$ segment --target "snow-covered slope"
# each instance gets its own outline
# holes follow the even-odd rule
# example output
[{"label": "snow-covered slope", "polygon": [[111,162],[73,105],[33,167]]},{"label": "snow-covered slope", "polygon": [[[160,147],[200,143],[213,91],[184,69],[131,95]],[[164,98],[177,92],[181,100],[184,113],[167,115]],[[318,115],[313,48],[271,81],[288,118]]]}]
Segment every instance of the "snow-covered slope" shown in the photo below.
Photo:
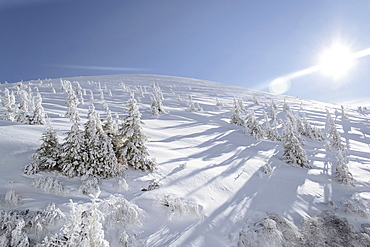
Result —
[{"label": "snow-covered slope", "polygon": [[[111,76],[67,78],[72,82],[77,80],[86,93],[84,103],[78,106],[82,122],[86,121],[89,106],[94,105],[103,120],[106,116],[105,109],[98,86],[99,81],[106,102],[112,112],[123,118],[126,114],[126,103],[130,96],[130,92],[134,92],[142,115],[143,127],[150,140],[147,145],[159,168],[153,172],[127,170],[124,175],[129,189],[119,189],[117,178],[101,180],[99,198],[104,201],[111,195],[124,198],[140,208],[141,224],[127,225],[127,233],[137,245],[150,246],[233,246],[242,245],[241,236],[250,229],[256,232],[260,231],[261,227],[256,230],[254,223],[263,220],[268,212],[274,212],[302,228],[302,219],[307,219],[327,210],[334,212],[340,218],[345,218],[360,231],[369,221],[370,189],[370,112],[366,109],[361,112],[350,106],[344,106],[344,111],[348,119],[342,119],[340,106],[286,96],[277,95],[229,85],[200,80],[175,77],[150,75],[116,75]],[[91,203],[91,197],[80,192],[81,178],[68,178],[60,174],[44,172],[28,176],[23,174],[24,167],[31,162],[31,156],[41,143],[40,139],[46,125],[28,125],[0,120],[0,193],[2,197],[1,207],[5,210],[42,210],[52,201],[68,218],[71,208],[71,199],[78,204]],[[283,110],[284,99],[293,111],[305,115],[309,123],[325,132],[327,110],[331,113],[347,150],[348,167],[354,178],[354,187],[341,184],[335,179],[338,152],[325,147],[326,142],[305,138],[304,150],[313,169],[297,168],[284,162],[282,142],[263,139],[256,140],[244,133],[244,128],[229,123],[235,97],[242,98],[245,107],[253,110],[260,123],[264,126],[264,113],[269,111],[272,100],[278,105],[277,115],[279,119],[286,120],[286,114]],[[60,79],[46,79],[41,81],[22,82],[34,91],[36,86],[42,96],[45,111],[61,142],[72,123],[65,117],[67,93],[62,92]],[[150,110],[152,83],[158,84],[164,96],[163,105],[168,113],[153,118]],[[37,179],[55,176],[65,191],[49,193],[30,185]],[[117,235],[118,229],[111,228],[102,221],[106,240],[113,246],[120,246]],[[202,111],[190,112],[187,104],[189,94],[200,107]],[[64,224],[63,220],[54,226],[48,226],[46,235],[59,232],[60,227]],[[9,193],[12,189],[20,198],[18,202],[9,203]],[[1,84],[1,96],[5,88],[16,91],[16,84]],[[145,190],[154,180],[159,186],[152,190]],[[268,163],[272,169],[271,173],[264,173],[264,167]],[[223,107],[216,106],[216,98],[223,103]],[[140,85],[145,97],[139,97]],[[6,111],[5,107],[0,107],[2,116]],[[282,132],[280,124],[277,131]],[[90,89],[94,96],[91,100]],[[257,238],[256,243],[263,245]],[[31,234],[31,239],[38,239]],[[51,92],[54,86],[56,93]]]}]

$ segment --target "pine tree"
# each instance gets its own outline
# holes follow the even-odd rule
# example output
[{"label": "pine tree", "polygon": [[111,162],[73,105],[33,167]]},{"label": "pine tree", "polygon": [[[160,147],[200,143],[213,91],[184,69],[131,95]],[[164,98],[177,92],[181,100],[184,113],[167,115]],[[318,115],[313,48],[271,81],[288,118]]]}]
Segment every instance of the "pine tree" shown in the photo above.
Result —
[{"label": "pine tree", "polygon": [[65,117],[70,119],[72,121],[79,121],[78,110],[77,112],[77,107],[80,103],[76,95],[74,89],[73,91],[72,86],[70,82],[65,85],[68,95],[66,102],[67,110]]},{"label": "pine tree", "polygon": [[255,116],[254,111],[250,109],[248,114],[245,120],[245,126],[244,124],[245,130],[245,134],[253,137],[253,138],[258,140],[259,139],[263,138],[264,132],[261,126],[257,120]]},{"label": "pine tree", "polygon": [[159,86],[154,84],[153,87],[153,92],[151,98],[151,115],[156,117],[157,116],[161,115],[159,114],[163,114],[167,113],[164,109],[162,101],[163,99],[163,94]]},{"label": "pine tree", "polygon": [[116,142],[117,144],[117,152],[119,159],[133,169],[141,170],[145,171],[146,170],[152,171],[156,168],[156,164],[153,159],[150,158],[149,152],[145,144],[148,139],[143,130],[141,125],[143,124],[141,120],[141,115],[137,106],[137,102],[134,98],[130,98],[127,103],[128,111],[127,109],[128,114],[125,118],[123,123],[119,128],[119,133],[118,133]]},{"label": "pine tree", "polygon": [[106,111],[107,116],[104,123],[103,128],[103,129],[108,136],[109,137],[113,140],[117,133],[118,129],[117,123],[113,118],[111,112],[109,108],[107,108]]},{"label": "pine tree", "polygon": [[95,110],[93,104],[89,111],[88,116],[88,120],[85,124],[84,137],[85,141],[86,155],[85,167],[82,167],[80,173],[86,176],[96,176],[105,178],[118,176],[122,171],[122,169],[118,163],[115,154],[112,143],[110,139],[103,130],[101,122],[99,117]]},{"label": "pine tree", "polygon": [[342,144],[342,140],[340,135],[332,118],[328,110],[327,111],[327,121],[326,126],[327,132],[327,136],[329,139],[329,143],[330,147],[332,147],[338,150],[344,151],[345,150],[345,146]]},{"label": "pine tree", "polygon": [[45,124],[45,113],[44,109],[42,105],[42,98],[40,93],[38,91],[34,101],[35,102],[34,113],[33,111],[33,116],[31,117],[30,124]]},{"label": "pine tree", "polygon": [[216,106],[220,109],[224,106],[222,102],[216,97]]},{"label": "pine tree", "polygon": [[74,121],[71,127],[71,129],[67,134],[62,145],[60,154],[61,164],[61,170],[63,174],[69,177],[80,176],[84,175],[84,172],[82,168],[86,167],[85,163],[87,159],[87,150],[85,150],[85,140],[83,136],[83,131],[80,130],[79,123],[76,121]]},{"label": "pine tree", "polygon": [[264,117],[265,121],[265,128],[264,130],[266,138],[273,141],[280,141],[281,139],[277,131],[276,126],[276,125],[272,128],[269,122],[267,114],[265,113]]},{"label": "pine tree", "polygon": [[347,161],[344,156],[341,150],[339,153],[337,159],[337,163],[336,172],[335,176],[338,181],[342,184],[354,186],[353,179],[354,181],[352,174],[349,172],[347,164]]},{"label": "pine tree", "polygon": [[246,111],[244,105],[243,100],[240,98],[238,98],[237,101],[237,103],[239,106],[240,111],[243,113]]},{"label": "pine tree", "polygon": [[5,87],[4,91],[4,95],[1,100],[2,106],[6,108],[9,108],[11,104],[10,103],[10,93],[7,87],[6,89]]},{"label": "pine tree", "polygon": [[104,239],[104,233],[103,226],[101,222],[104,221],[104,215],[98,208],[97,200],[97,196],[92,197],[92,202],[90,208],[82,213],[81,220],[81,231],[80,235],[82,236],[81,246],[100,247],[109,247],[109,242]]},{"label": "pine tree", "polygon": [[197,111],[193,101],[193,99],[191,95],[188,95],[188,108],[190,112],[194,112]]},{"label": "pine tree", "polygon": [[21,89],[19,92],[20,96],[20,102],[17,110],[16,117],[16,121],[21,123],[30,124],[31,120],[31,117],[34,110],[34,104],[33,99],[30,99],[29,95],[25,90]]},{"label": "pine tree", "polygon": [[42,139],[41,137],[42,142],[41,147],[36,150],[32,156],[33,160],[30,164],[25,167],[24,173],[28,175],[34,174],[40,171],[47,170],[58,170],[59,156],[60,147],[58,141],[56,133],[49,124],[46,132],[42,134]]},{"label": "pine tree", "polygon": [[285,161],[295,167],[311,168],[311,166],[308,161],[307,156],[305,151],[301,146],[299,139],[297,136],[298,135],[294,130],[292,126],[291,120],[288,118],[286,122],[284,123],[283,134],[282,138],[284,146],[284,151],[283,156],[285,157]]},{"label": "pine tree", "polygon": [[240,109],[240,105],[237,101],[235,97],[234,98],[234,103],[231,116],[230,119],[230,123],[239,126],[244,126],[244,121],[241,117],[241,114],[242,110]]},{"label": "pine tree", "polygon": [[347,115],[345,114],[343,105],[341,105],[341,117],[343,120],[348,119]]}]

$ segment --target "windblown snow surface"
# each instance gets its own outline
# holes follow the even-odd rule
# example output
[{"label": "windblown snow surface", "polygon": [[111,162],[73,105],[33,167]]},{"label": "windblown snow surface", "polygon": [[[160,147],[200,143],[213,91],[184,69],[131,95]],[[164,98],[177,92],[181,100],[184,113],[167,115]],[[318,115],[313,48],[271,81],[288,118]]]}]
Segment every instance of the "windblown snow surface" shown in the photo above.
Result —
[{"label": "windblown snow surface", "polygon": [[[369,233],[370,177],[370,111],[359,112],[355,106],[343,106],[348,119],[341,120],[341,106],[337,105],[279,95],[218,83],[194,79],[152,75],[115,75],[111,76],[65,78],[65,80],[76,81],[87,91],[83,102],[78,107],[82,122],[86,121],[87,110],[93,104],[103,120],[106,115],[98,87],[100,81],[105,100],[113,114],[117,113],[122,119],[126,114],[126,102],[134,91],[142,117],[144,131],[149,137],[148,147],[152,157],[156,159],[158,167],[153,173],[129,170],[124,174],[128,187],[125,191],[117,187],[117,178],[101,180],[99,200],[108,200],[109,196],[123,197],[140,209],[141,223],[127,225],[127,233],[133,239],[128,246],[296,246],[304,245],[315,246],[299,238],[304,238],[302,222],[306,219],[316,219],[325,212],[337,219],[338,224],[348,221],[359,236],[366,237],[365,231]],[[43,209],[52,201],[68,219],[71,208],[71,200],[78,204],[91,204],[91,197],[80,192],[81,178],[68,178],[60,174],[44,172],[28,176],[23,173],[24,167],[32,161],[31,155],[41,144],[41,136],[45,131],[46,125],[28,125],[0,120],[0,191],[3,210],[36,211]],[[309,169],[293,167],[284,162],[282,142],[263,139],[257,140],[244,134],[244,128],[229,123],[234,97],[242,98],[245,108],[253,109],[260,124],[264,125],[264,112],[268,112],[272,98],[278,107],[278,118],[285,121],[286,115],[283,111],[284,98],[294,112],[305,114],[310,124],[319,127],[325,135],[326,109],[331,113],[347,150],[348,167],[354,178],[354,186],[343,185],[335,180],[337,152],[325,149],[325,141],[316,141],[306,138],[306,143],[303,147],[313,168]],[[65,117],[67,93],[62,92],[60,79],[46,79],[26,82],[34,91],[36,86],[41,94],[45,111],[61,143],[72,123]],[[164,96],[163,105],[168,113],[152,118],[150,108],[153,83],[158,84]],[[55,177],[63,187],[64,193],[47,192],[30,185],[38,178]],[[111,229],[102,222],[105,231],[104,238],[113,246],[120,246],[117,235],[118,229]],[[5,194],[11,190],[20,196],[20,200],[12,205],[5,204]],[[187,103],[190,94],[203,111],[189,112]],[[61,222],[47,229],[47,235],[57,234],[65,223]],[[1,96],[6,88],[16,91],[15,84],[1,84]],[[287,237],[284,231],[295,231],[297,238]],[[278,216],[290,223],[291,228],[275,219]],[[159,184],[152,190],[145,190],[153,181]],[[273,170],[266,174],[263,168],[268,163]],[[139,86],[143,87],[144,97],[139,97]],[[326,243],[321,246],[346,246],[339,244]],[[216,97],[223,103],[222,107],[216,106]],[[268,227],[268,220],[273,218],[275,223]],[[329,234],[343,234],[339,231],[333,231]],[[338,238],[343,236],[330,236],[325,239]],[[94,99],[90,99],[90,89],[94,95]],[[2,115],[7,110],[0,107]],[[57,92],[52,94],[52,85]],[[278,130],[281,135],[281,124]]]}]

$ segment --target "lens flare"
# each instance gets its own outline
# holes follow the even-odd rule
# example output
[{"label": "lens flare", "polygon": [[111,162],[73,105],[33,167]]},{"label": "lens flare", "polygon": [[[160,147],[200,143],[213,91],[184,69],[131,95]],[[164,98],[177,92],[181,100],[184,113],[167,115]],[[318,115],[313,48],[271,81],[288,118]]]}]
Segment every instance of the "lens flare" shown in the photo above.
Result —
[{"label": "lens flare", "polygon": [[280,77],[272,81],[269,85],[269,91],[276,94],[282,94],[288,91],[290,87],[290,82],[288,78],[284,77]]}]

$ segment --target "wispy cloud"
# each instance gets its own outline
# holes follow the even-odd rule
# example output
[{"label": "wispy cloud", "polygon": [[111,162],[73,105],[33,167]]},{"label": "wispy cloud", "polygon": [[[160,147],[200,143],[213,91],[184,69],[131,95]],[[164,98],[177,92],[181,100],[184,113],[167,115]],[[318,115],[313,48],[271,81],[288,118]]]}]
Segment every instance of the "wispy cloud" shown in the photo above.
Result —
[{"label": "wispy cloud", "polygon": [[145,71],[150,70],[145,68],[140,68],[122,67],[116,67],[98,66],[93,66],[75,65],[69,65],[59,64],[55,64],[54,67],[64,68],[71,69],[75,69],[92,70],[111,71]]}]

